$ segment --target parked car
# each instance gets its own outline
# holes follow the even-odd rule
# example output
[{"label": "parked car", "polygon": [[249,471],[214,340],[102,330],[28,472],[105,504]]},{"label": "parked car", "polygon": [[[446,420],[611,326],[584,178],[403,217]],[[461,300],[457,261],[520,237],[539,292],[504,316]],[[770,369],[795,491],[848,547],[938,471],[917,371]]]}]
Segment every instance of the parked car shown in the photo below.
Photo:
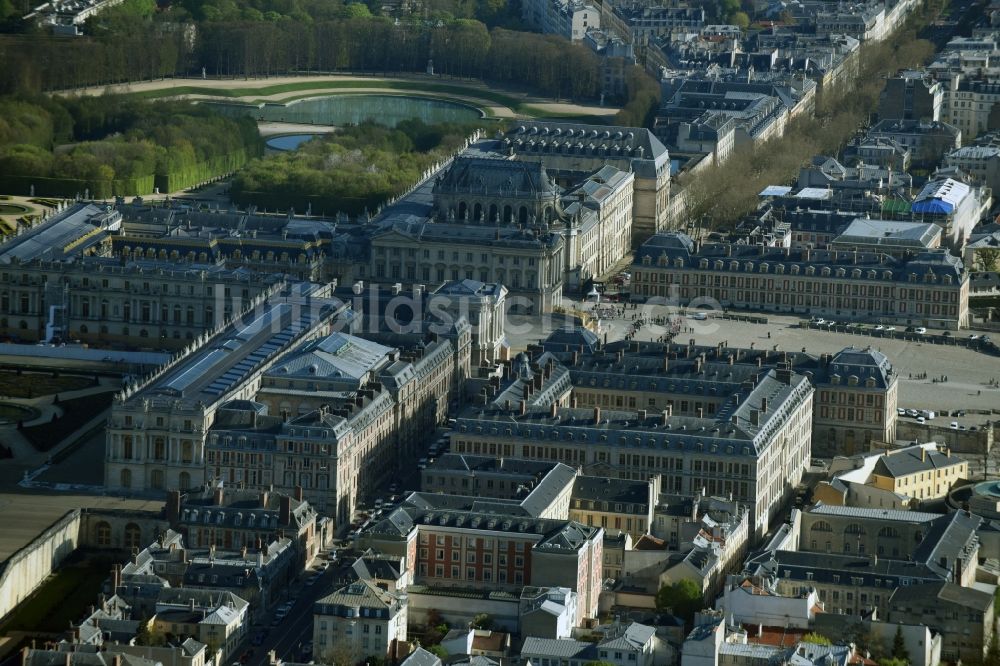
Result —
[{"label": "parked car", "polygon": [[950,423],[950,427],[953,429],[958,429],[959,425],[957,421],[953,421]]},{"label": "parked car", "polygon": [[924,424],[926,420],[923,416],[918,416],[916,420],[918,424]]},{"label": "parked car", "polygon": [[897,415],[900,416],[906,416],[906,409],[902,408],[897,408]]},{"label": "parked car", "polygon": [[916,417],[919,415],[916,409],[907,409],[906,411],[906,415],[910,417]]},{"label": "parked car", "polygon": [[927,333],[927,329],[924,327],[917,327],[915,330],[916,333],[922,335]]},{"label": "parked car", "polygon": [[694,314],[689,315],[691,319],[698,320],[707,320],[708,316],[706,312],[698,312]]}]

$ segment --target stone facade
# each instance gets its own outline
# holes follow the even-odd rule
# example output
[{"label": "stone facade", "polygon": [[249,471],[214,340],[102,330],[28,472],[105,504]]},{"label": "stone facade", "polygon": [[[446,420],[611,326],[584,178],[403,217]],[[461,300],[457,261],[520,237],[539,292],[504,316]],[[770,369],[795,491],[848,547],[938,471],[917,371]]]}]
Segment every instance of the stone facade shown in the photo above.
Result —
[{"label": "stone facade", "polygon": [[0,270],[0,335],[15,336],[26,341],[49,340],[54,337],[106,346],[126,345],[159,349],[180,349],[205,332],[213,331],[234,315],[286,285],[280,274],[259,274],[244,270],[230,270],[215,264],[180,264],[154,259],[123,262],[115,258],[81,257],[70,261],[37,260]]},{"label": "stone facade", "polygon": [[858,252],[818,251],[719,244],[699,245],[682,233],[655,236],[638,251],[633,265],[633,298],[646,301],[654,298],[682,306],[707,300],[728,308],[794,313],[843,319],[956,329],[969,325],[969,276],[960,260],[941,250],[923,252],[905,262],[883,255]]},{"label": "stone facade", "polygon": [[288,350],[297,342],[324,334],[340,317],[340,325],[351,321],[343,304],[301,293],[287,293],[272,297],[252,310],[244,321],[237,321],[212,336],[202,335],[192,348],[161,369],[141,387],[129,388],[116,397],[108,421],[105,457],[105,486],[116,491],[162,494],[167,488],[185,490],[204,486],[210,472],[206,458],[206,438],[219,406],[231,400],[252,399],[260,383],[262,374],[277,358],[279,352]]}]

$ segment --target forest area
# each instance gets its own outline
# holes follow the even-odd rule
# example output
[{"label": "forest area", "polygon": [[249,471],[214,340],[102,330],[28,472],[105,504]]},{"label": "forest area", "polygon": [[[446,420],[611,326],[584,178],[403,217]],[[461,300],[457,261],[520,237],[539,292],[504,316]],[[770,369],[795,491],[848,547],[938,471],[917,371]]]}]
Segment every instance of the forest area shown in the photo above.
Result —
[{"label": "forest area", "polygon": [[298,150],[265,157],[251,162],[234,178],[231,188],[232,199],[240,205],[251,205],[270,210],[292,208],[302,213],[309,208],[315,213],[359,215],[366,210],[372,213],[388,199],[400,194],[420,180],[424,171],[461,148],[466,138],[478,128],[474,125],[452,124],[426,124],[419,120],[409,120],[390,128],[369,122],[344,128],[337,132],[305,143]]},{"label": "forest area", "polygon": [[[423,72],[431,59],[436,73],[446,76],[477,78],[557,98],[592,99],[600,95],[599,58],[588,49],[558,37],[517,31],[516,5],[500,0],[426,0],[421,14],[398,19],[377,15],[378,8],[357,2],[298,0],[252,0],[238,4],[230,0],[188,0],[160,7],[152,0],[127,0],[123,4],[94,16],[84,27],[84,37],[59,37],[22,25],[24,32],[0,34],[0,61],[8,64],[0,70],[0,93],[46,91],[183,75],[233,77],[259,77],[308,72],[363,72],[376,73]],[[0,0],[9,4],[21,0]]]},{"label": "forest area", "polygon": [[263,146],[253,120],[225,118],[204,107],[183,103],[153,103],[115,96],[68,98],[23,95],[0,97],[0,190],[13,194],[27,194],[60,196],[89,195],[95,198],[141,194],[185,188],[235,170],[262,153]]}]

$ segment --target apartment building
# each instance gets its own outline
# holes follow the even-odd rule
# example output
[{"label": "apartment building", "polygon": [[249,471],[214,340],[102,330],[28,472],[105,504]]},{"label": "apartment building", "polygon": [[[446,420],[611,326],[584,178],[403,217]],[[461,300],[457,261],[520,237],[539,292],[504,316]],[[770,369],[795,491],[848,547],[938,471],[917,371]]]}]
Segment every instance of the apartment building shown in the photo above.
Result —
[{"label": "apartment building", "polygon": [[313,633],[314,651],[321,660],[330,663],[352,663],[370,656],[387,657],[393,654],[397,644],[407,640],[407,602],[405,594],[388,591],[367,580],[358,580],[340,588],[316,601],[313,610]]},{"label": "apartment building", "polygon": [[218,652],[222,659],[232,658],[237,647],[246,639],[250,624],[248,602],[233,593],[192,587],[162,589],[156,602],[155,613],[149,621],[152,630],[175,637],[190,637],[208,646],[208,653],[214,657]]},{"label": "apartment building", "polygon": [[632,295],[637,300],[657,299],[683,306],[709,299],[724,307],[805,314],[832,318],[948,328],[954,330],[968,325],[969,275],[961,261],[942,250],[924,252],[904,262],[885,255],[856,252],[798,250],[717,243],[701,245],[682,233],[659,234],[645,243],[636,254],[632,274]]},{"label": "apartment building", "polygon": [[924,72],[908,70],[902,72],[897,76],[886,79],[885,86],[880,96],[878,114],[880,119],[931,121],[941,120],[944,93],[941,83],[934,80]]},{"label": "apartment building", "polygon": [[[611,407],[566,407],[546,399],[546,381],[516,380],[523,388],[516,403],[501,397],[484,406],[472,406],[459,415],[450,436],[453,453],[488,454],[532,460],[560,460],[583,468],[586,472],[647,481],[652,475],[663,474],[670,484],[664,492],[693,494],[707,488],[709,494],[728,494],[751,507],[753,532],[763,534],[769,521],[808,466],[813,390],[806,378],[783,369],[763,372],[751,383],[725,384],[719,394],[729,396],[714,409],[715,401],[702,378],[711,381],[716,370],[702,355],[677,364],[681,372],[695,370],[686,391],[675,378],[673,392],[695,392],[692,396],[677,396],[677,412],[669,405],[658,413],[635,401],[626,392],[640,390],[640,384],[655,392],[655,382],[631,374],[622,350],[601,359],[608,371],[618,373],[614,382],[603,383],[602,402],[611,401]],[[672,362],[666,354],[654,360],[657,374]],[[544,358],[537,368],[539,377],[550,361]]]},{"label": "apartment building", "polygon": [[[211,476],[261,492],[272,487],[304,498],[334,519],[334,529],[342,533],[351,520],[358,502],[374,493],[379,483],[400,472],[404,456],[413,456],[428,433],[444,422],[457,368],[464,362],[457,359],[452,340],[427,338],[420,334],[380,334],[368,336],[399,345],[393,346],[339,332],[300,343],[262,373],[253,401],[226,403],[210,430],[205,443],[206,466]],[[468,333],[466,325],[463,348],[468,355]]]},{"label": "apartment building", "polygon": [[922,501],[945,497],[957,480],[969,478],[968,461],[957,456],[952,456],[950,449],[938,450],[927,447],[909,447],[904,449],[892,450],[879,457],[873,469],[869,482],[877,488],[910,497]]},{"label": "apartment building", "polygon": [[748,560],[743,573],[767,577],[781,595],[794,596],[806,588],[815,588],[827,612],[859,615],[875,610],[883,617],[889,610],[891,597],[896,589],[926,583],[947,582],[966,587],[974,583],[978,564],[979,543],[976,531],[982,519],[961,510],[944,515],[930,514],[907,516],[910,512],[848,507],[819,507],[823,509],[810,518],[805,513],[798,550],[769,550]]},{"label": "apartment building", "polygon": [[491,591],[518,592],[526,586],[559,586],[575,591],[578,601],[574,626],[579,626],[585,618],[596,617],[601,587],[603,528],[583,525],[571,520],[535,516],[545,515],[550,505],[550,497],[524,502],[458,496],[428,495],[417,493],[357,536],[359,546],[404,556],[411,583],[411,593],[433,591],[434,598],[467,592],[475,595]]},{"label": "apartment building", "polygon": [[994,596],[981,590],[968,588],[949,582],[936,582],[899,588],[891,595],[887,617],[888,622],[916,623],[923,624],[942,636],[941,659],[952,662],[977,663],[982,661],[989,648],[995,629],[995,615]]},{"label": "apartment building", "polygon": [[182,494],[179,490],[168,490],[165,510],[167,520],[172,529],[179,532],[188,546],[195,549],[204,549],[213,546],[222,549],[259,549],[259,545],[269,543],[282,535],[291,539],[297,551],[300,567],[309,567],[323,545],[323,525],[316,511],[304,498],[301,487],[291,495],[267,490],[260,492],[245,489],[225,488],[222,483],[214,487]]},{"label": "apartment building", "polygon": [[610,532],[625,531],[634,541],[650,531],[653,523],[655,508],[661,482],[660,475],[652,475],[648,481],[617,479],[607,477],[577,476],[574,483],[568,519],[592,526],[599,526]]}]

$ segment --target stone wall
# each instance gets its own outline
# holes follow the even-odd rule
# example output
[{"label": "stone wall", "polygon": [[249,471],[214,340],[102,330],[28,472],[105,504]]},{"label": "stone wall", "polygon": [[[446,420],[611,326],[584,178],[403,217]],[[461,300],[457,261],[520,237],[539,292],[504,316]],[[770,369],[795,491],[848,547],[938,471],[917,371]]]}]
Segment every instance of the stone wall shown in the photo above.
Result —
[{"label": "stone wall", "polygon": [[952,429],[949,424],[949,417],[938,417],[935,421],[922,424],[906,419],[897,420],[897,439],[924,442],[932,441],[950,448],[952,452],[966,454],[982,454],[991,450],[993,445],[993,429],[992,425],[981,426],[975,431]]},{"label": "stone wall", "polygon": [[157,511],[128,510],[87,508],[82,510],[79,526],[78,546],[82,548],[108,550],[121,550],[130,551],[134,548],[142,549],[147,546],[169,528],[169,524],[162,512]]},{"label": "stone wall", "polygon": [[54,523],[31,542],[13,554],[2,566],[0,573],[0,619],[4,618],[21,602],[33,593],[40,585],[79,545],[81,518],[81,509],[75,509],[70,511]]}]

